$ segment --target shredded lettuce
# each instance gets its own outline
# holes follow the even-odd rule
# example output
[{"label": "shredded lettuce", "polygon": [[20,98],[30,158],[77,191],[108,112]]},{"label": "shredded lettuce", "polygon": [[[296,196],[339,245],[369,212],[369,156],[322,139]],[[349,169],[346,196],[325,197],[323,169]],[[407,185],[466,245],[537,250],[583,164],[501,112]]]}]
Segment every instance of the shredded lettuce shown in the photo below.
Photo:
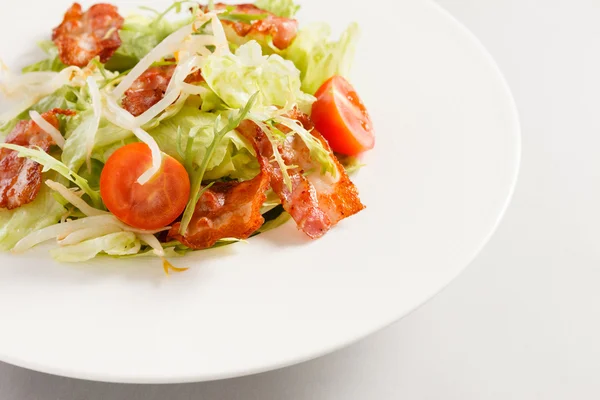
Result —
[{"label": "shredded lettuce", "polygon": [[102,253],[114,256],[123,256],[137,254],[141,248],[141,243],[135,233],[129,232],[118,232],[84,241],[80,243],[56,248],[49,252],[56,261],[65,262],[81,262],[89,260]]},{"label": "shredded lettuce", "polygon": [[338,41],[330,41],[331,29],[327,23],[314,23],[301,29],[292,44],[281,54],[287,59],[292,61],[301,72],[302,90],[313,95],[327,79],[334,75],[340,75],[345,77],[349,74],[360,30],[358,24],[352,22],[342,34]]},{"label": "shredded lettuce", "polygon": [[295,103],[303,110],[307,111],[315,98],[301,91],[300,71],[290,62],[275,54],[267,56],[263,56],[261,46],[255,41],[251,41],[238,48],[234,54],[228,54],[220,56],[212,55],[208,57],[202,69],[203,76],[210,87],[230,108],[241,109],[248,101],[252,95],[258,91],[260,94],[256,102],[256,108],[277,106],[282,107],[289,105],[291,101]]},{"label": "shredded lettuce", "polygon": [[300,8],[300,6],[294,3],[293,0],[258,0],[254,3],[257,7],[270,12],[280,17],[288,18],[292,18],[297,13]]},{"label": "shredded lettuce", "polygon": [[30,233],[57,223],[66,211],[64,207],[55,199],[51,190],[43,184],[39,193],[35,200],[30,203],[13,210],[0,209],[0,251],[6,251],[12,249],[17,242]]}]

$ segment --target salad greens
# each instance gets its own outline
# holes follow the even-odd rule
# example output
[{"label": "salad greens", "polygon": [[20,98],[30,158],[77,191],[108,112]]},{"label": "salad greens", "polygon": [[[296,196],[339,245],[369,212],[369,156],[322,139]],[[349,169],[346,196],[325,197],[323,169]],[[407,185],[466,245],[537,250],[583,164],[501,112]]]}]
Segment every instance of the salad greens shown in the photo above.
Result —
[{"label": "salad greens", "polygon": [[302,110],[306,111],[315,99],[300,90],[301,83],[299,72],[293,63],[275,54],[263,56],[261,47],[257,42],[251,41],[237,48],[234,54],[228,54],[220,56],[212,55],[208,57],[202,70],[204,78],[210,87],[229,107],[237,109],[243,107],[248,101],[252,94],[259,92],[255,107],[262,108],[276,106],[282,107],[294,103]]},{"label": "salad greens", "polygon": [[358,24],[352,23],[342,34],[338,41],[330,41],[331,29],[326,23],[314,23],[301,29],[292,44],[283,52],[283,56],[293,62],[301,72],[302,90],[307,93],[314,94],[321,85],[330,77],[334,75],[340,75],[346,77],[349,73],[360,32]]},{"label": "salad greens", "polygon": [[[161,13],[148,8],[144,9],[151,12],[152,16],[140,14],[134,14],[127,17],[124,24],[119,33],[122,43],[117,51],[106,64],[107,70],[122,72],[133,68],[139,61],[162,41],[171,34],[180,28],[193,22],[193,14],[183,14],[181,11],[185,4],[192,5],[190,1],[176,1],[173,5]],[[173,11],[185,17],[174,20],[165,17]]]},{"label": "salad greens", "polygon": [[280,17],[290,18],[294,17],[299,10],[301,6],[294,4],[293,0],[258,0],[254,3],[257,7],[263,9],[272,13]]},{"label": "salad greens", "polygon": [[102,202],[99,193],[91,188],[86,180],[64,164],[39,148],[29,148],[13,144],[0,143],[0,148],[5,148],[16,151],[20,157],[25,157],[30,159],[43,166],[43,173],[51,170],[58,173],[79,187],[91,200],[94,205],[99,206]]},{"label": "salad greens", "polygon": [[[51,238],[57,238],[60,246],[50,252],[56,260],[67,262],[85,261],[100,255],[127,257],[148,255],[175,256],[192,250],[178,242],[160,243],[155,236],[159,231],[147,232],[127,227],[106,211],[99,190],[100,175],[107,160],[116,150],[127,144],[142,141],[156,145],[161,152],[178,160],[185,168],[190,178],[191,194],[181,221],[180,233],[185,234],[201,194],[217,181],[253,179],[260,171],[253,146],[235,130],[244,119],[251,119],[264,131],[274,148],[274,162],[279,164],[286,185],[292,186],[287,170],[293,167],[286,165],[276,148],[288,138],[282,127],[299,136],[307,145],[311,158],[320,164],[322,172],[335,175],[336,164],[320,141],[298,123],[284,115],[295,108],[309,114],[317,88],[332,75],[348,75],[359,32],[358,26],[352,23],[337,41],[330,40],[330,30],[327,24],[313,24],[301,29],[290,46],[283,51],[260,39],[243,43],[227,38],[218,20],[252,22],[269,14],[240,14],[228,9],[211,19],[201,19],[197,2],[177,1],[167,10],[160,12],[145,8],[139,13],[128,16],[119,32],[122,44],[105,65],[94,59],[86,68],[68,67],[61,62],[57,48],[50,40],[38,43],[48,58],[23,68],[24,77],[32,78],[38,86],[32,86],[28,78],[9,82],[0,75],[0,89],[11,84],[36,99],[9,119],[0,121],[0,138],[6,137],[20,120],[29,119],[29,111],[46,112],[57,108],[77,111],[75,116],[59,116],[60,129],[66,140],[62,152],[54,151],[49,154],[38,148],[0,143],[0,149],[9,149],[42,165],[44,182],[50,178],[60,182],[47,181],[34,201],[14,210],[0,209],[0,250],[24,249]],[[163,98],[174,100],[156,113],[134,117],[123,110],[113,91],[135,71],[134,66],[142,64],[157,67],[173,65],[175,72]],[[277,195],[270,189],[262,209],[266,222],[255,234],[279,227],[291,217],[283,209]],[[291,0],[256,0],[256,6],[279,17],[292,18],[301,8]],[[36,91],[47,77],[55,77],[58,86],[52,91]],[[203,81],[189,84],[184,78],[194,70],[201,70]],[[237,239],[221,239],[215,246],[231,243]],[[99,221],[104,221],[103,228],[92,227]]]},{"label": "salad greens", "polygon": [[47,54],[48,58],[23,68],[22,71],[24,73],[40,71],[51,71],[58,72],[62,70],[67,67],[60,59],[58,49],[54,43],[50,40],[46,40],[38,43],[38,45],[42,51]]},{"label": "salad greens", "polygon": [[[255,103],[259,92],[257,92],[249,98],[247,103],[242,110],[239,111],[236,116],[231,118],[225,126],[220,127],[221,115],[218,115],[214,123],[212,142],[206,148],[206,153],[200,165],[191,167],[190,179],[191,183],[191,192],[189,200],[183,215],[181,223],[180,234],[185,235],[197,203],[200,198],[202,192],[201,185],[204,179],[207,168],[217,148],[220,144],[225,135],[237,128],[242,121],[246,118],[249,112]],[[194,138],[192,137],[188,144],[188,148],[193,148]],[[185,165],[191,166],[192,160],[185,159]],[[186,149],[187,154],[193,153]]]},{"label": "salad greens", "polygon": [[49,188],[42,186],[40,192],[35,200],[30,203],[13,210],[6,210],[0,209],[0,251],[6,251],[12,249],[16,243],[30,233],[50,225],[57,223],[66,211],[62,204],[58,202]]},{"label": "salad greens", "polygon": [[89,260],[101,253],[113,256],[124,256],[137,254],[141,248],[141,242],[133,232],[116,232],[81,242],[77,244],[63,246],[51,250],[50,253],[56,261],[67,262],[81,262]]}]

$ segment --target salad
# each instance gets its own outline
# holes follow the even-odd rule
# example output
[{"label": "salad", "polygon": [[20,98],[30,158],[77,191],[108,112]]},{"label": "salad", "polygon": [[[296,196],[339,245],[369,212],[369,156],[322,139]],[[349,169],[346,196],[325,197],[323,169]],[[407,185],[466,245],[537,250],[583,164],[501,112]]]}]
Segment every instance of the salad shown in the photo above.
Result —
[{"label": "salad", "polygon": [[352,23],[337,40],[331,38],[329,25],[321,23],[301,27],[293,17],[300,7],[289,0],[258,0],[253,4],[232,5],[178,1],[162,12],[145,8],[125,18],[113,4],[96,4],[85,10],[76,2],[67,11],[62,22],[52,31],[51,39],[39,44],[48,57],[14,74],[0,61],[0,90],[12,105],[0,115],[0,250],[22,252],[47,241],[56,240],[50,256],[61,262],[82,262],[100,255],[119,257],[156,256],[166,258],[239,241],[277,227],[291,219],[309,238],[320,238],[341,220],[365,208],[348,174],[359,166],[355,156],[374,147],[373,127],[366,108],[347,78],[359,31]]}]

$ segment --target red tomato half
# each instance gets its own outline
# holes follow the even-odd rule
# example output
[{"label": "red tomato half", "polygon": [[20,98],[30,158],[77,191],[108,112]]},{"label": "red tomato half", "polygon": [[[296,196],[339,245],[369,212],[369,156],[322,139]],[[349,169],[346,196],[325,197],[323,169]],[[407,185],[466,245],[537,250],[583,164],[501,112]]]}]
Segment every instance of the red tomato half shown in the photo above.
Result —
[{"label": "red tomato half", "polygon": [[120,148],[111,155],[107,161],[101,174],[100,185],[101,196],[107,208],[121,221],[135,228],[151,230],[162,228],[172,223],[184,210],[190,196],[190,184],[188,175],[183,165],[170,156],[163,155],[162,168],[150,181],[143,185],[137,184],[137,179],[151,166],[152,160],[151,151],[145,143],[133,143]]},{"label": "red tomato half", "polygon": [[311,118],[314,122],[316,128],[327,140],[333,150],[341,154],[354,155],[370,149],[374,147],[375,141],[371,120],[365,106],[352,86],[345,78],[336,75],[326,81],[315,94],[317,101],[313,104]]}]

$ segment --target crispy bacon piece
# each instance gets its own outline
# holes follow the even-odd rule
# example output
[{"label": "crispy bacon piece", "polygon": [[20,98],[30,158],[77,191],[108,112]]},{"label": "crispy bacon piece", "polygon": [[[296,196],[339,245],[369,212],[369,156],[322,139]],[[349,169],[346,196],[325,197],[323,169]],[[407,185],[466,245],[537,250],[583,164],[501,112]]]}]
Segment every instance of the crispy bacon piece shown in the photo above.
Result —
[{"label": "crispy bacon piece", "polygon": [[[301,138],[296,135],[289,135],[287,140],[277,148],[287,165],[294,165],[298,168],[287,169],[292,183],[291,191],[285,184],[282,171],[276,163],[270,163],[271,186],[280,198],[284,207],[296,222],[299,228],[311,238],[318,238],[324,235],[330,228],[341,220],[355,214],[364,209],[364,205],[360,201],[356,187],[350,180],[343,167],[335,157],[325,139],[314,129],[309,117],[295,110],[290,117],[299,121],[322,143],[324,147],[333,156],[337,171],[336,178],[329,174],[321,175],[319,165],[311,160],[309,149]],[[245,120],[238,129],[246,137],[256,140],[259,153],[264,157],[272,160],[273,152],[272,145],[264,133],[253,123]],[[290,131],[284,127],[278,128],[286,133]]]},{"label": "crispy bacon piece", "polygon": [[[14,209],[31,202],[35,199],[41,187],[42,171],[41,165],[29,159],[18,157],[16,151],[3,148],[0,152],[0,208]],[[26,147],[39,147],[45,151],[49,150],[54,143],[53,138],[31,120],[19,122],[11,133],[7,136],[6,143],[14,144]],[[73,110],[65,110],[55,109],[42,114],[42,117],[56,128],[60,125],[56,114],[74,115]]]},{"label": "crispy bacon piece", "polygon": [[242,182],[217,182],[203,194],[197,204],[186,235],[182,237],[179,233],[180,223],[175,223],[168,234],[168,239],[175,239],[193,249],[203,249],[211,247],[221,238],[231,238],[246,239],[265,223],[260,210],[266,198],[265,193],[269,186],[270,178],[268,170],[268,160],[261,156],[257,156],[262,170],[254,179]]},{"label": "crispy bacon piece", "polygon": [[152,67],[145,71],[141,76],[137,78],[129,89],[125,92],[125,96],[122,102],[122,107],[135,116],[140,115],[162,99],[166,91],[171,78],[175,69],[175,65],[168,65],[166,66]]},{"label": "crispy bacon piece", "polygon": [[122,43],[119,35],[119,31],[125,20],[119,15],[115,6],[107,4],[97,4],[90,7],[86,12],[82,12],[81,4],[74,3],[66,13],[61,24],[53,30],[52,39],[58,48],[61,61],[65,64],[82,67],[87,65],[94,57],[99,56],[102,63],[106,63]]},{"label": "crispy bacon piece", "polygon": [[[123,108],[135,116],[139,116],[161,100],[164,96],[177,65],[166,65],[162,66],[152,67],[147,70],[135,80],[131,87],[126,91],[122,103]],[[199,70],[187,76],[185,82],[190,83],[198,83],[204,80]]]},{"label": "crispy bacon piece", "polygon": [[[248,14],[252,15],[267,14],[266,18],[249,22],[245,22],[222,20],[223,25],[227,36],[230,41],[240,44],[247,40],[256,39],[262,39],[267,36],[272,37],[273,45],[279,49],[282,50],[288,47],[296,37],[298,29],[298,22],[294,19],[279,17],[265,10],[259,8],[252,4],[227,5],[222,3],[215,4],[215,9],[220,10],[229,7],[234,7],[232,13],[237,14]],[[240,38],[246,39],[240,42]]]}]

